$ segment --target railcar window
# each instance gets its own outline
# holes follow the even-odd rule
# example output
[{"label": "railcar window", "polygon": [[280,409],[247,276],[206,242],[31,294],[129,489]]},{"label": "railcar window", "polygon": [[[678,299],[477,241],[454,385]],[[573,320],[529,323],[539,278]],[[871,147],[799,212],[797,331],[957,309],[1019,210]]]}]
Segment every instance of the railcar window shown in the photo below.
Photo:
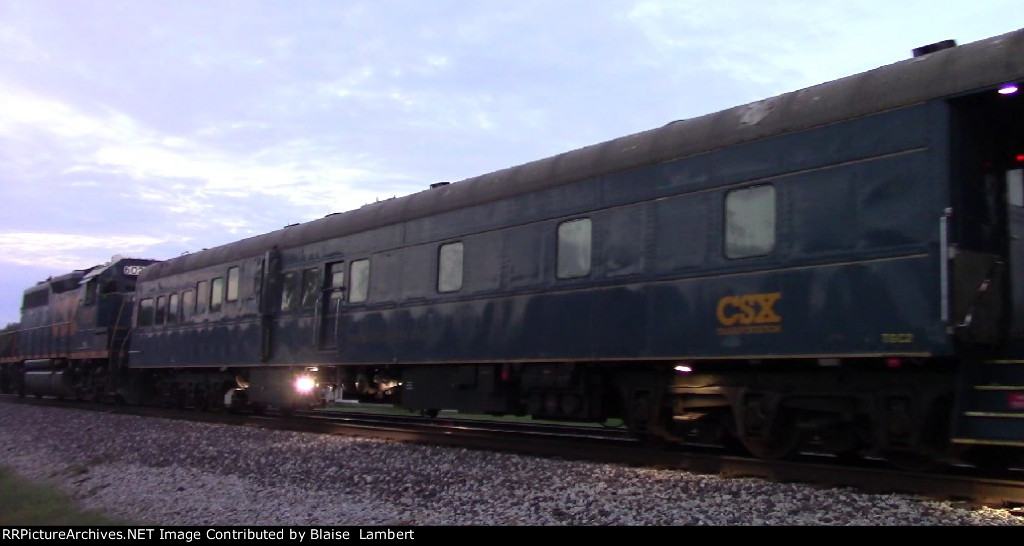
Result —
[{"label": "railcar window", "polygon": [[224,295],[224,277],[217,277],[212,280],[210,286],[210,299],[209,312],[219,312],[222,306]]},{"label": "railcar window", "polygon": [[141,327],[147,326],[151,326],[153,322],[154,310],[154,300],[151,298],[144,298],[139,303],[137,325]]},{"label": "railcar window", "polygon": [[283,274],[281,301],[280,309],[284,311],[296,310],[299,299],[297,296],[296,272],[287,272]]},{"label": "railcar window", "polygon": [[193,290],[186,290],[182,295],[181,307],[182,311],[182,321],[186,321],[191,318],[194,311],[195,299]]},{"label": "railcar window", "polygon": [[318,277],[318,268],[310,268],[302,271],[301,302],[302,309],[310,309],[314,307],[317,300],[319,284]]},{"label": "railcar window", "polygon": [[344,277],[345,271],[344,271],[343,263],[338,263],[330,264],[329,266],[331,273],[331,280],[329,288],[340,288],[344,286]]},{"label": "railcar window", "polygon": [[228,269],[227,278],[227,286],[226,301],[231,302],[238,300],[239,288],[239,267],[235,266]]},{"label": "railcar window", "polygon": [[165,308],[166,300],[165,296],[160,296],[156,298],[155,315],[155,319],[154,321],[156,325],[160,325],[164,324],[165,320],[166,306]]},{"label": "railcar window", "polygon": [[368,296],[370,265],[368,258],[351,262],[350,267],[350,281],[349,302],[356,303],[366,301]]},{"label": "railcar window", "polygon": [[463,279],[464,247],[462,242],[456,242],[439,246],[438,265],[438,279],[437,288],[439,292],[453,292],[462,289]]},{"label": "railcar window", "polygon": [[204,281],[197,282],[196,295],[196,304],[195,311],[197,314],[206,313],[207,309],[208,295],[208,281]]},{"label": "railcar window", "polygon": [[28,308],[39,307],[47,305],[49,299],[48,294],[50,293],[44,290],[37,291],[25,294],[23,301],[23,307]]},{"label": "railcar window", "polygon": [[775,188],[769,184],[730,191],[725,198],[725,253],[727,258],[734,259],[770,254],[775,245],[776,205]]},{"label": "railcar window", "polygon": [[591,268],[592,242],[592,227],[590,218],[584,218],[564,222],[558,225],[557,278],[574,278],[589,275]]},{"label": "railcar window", "polygon": [[1019,207],[1024,207],[1024,170],[1020,169],[1007,171],[1007,202],[1011,205]]},{"label": "railcar window", "polygon": [[180,296],[177,294],[171,294],[168,299],[167,316],[166,320],[167,324],[174,324],[178,322],[179,314],[179,300]]},{"label": "railcar window", "polygon": [[97,296],[97,279],[90,279],[86,284],[85,291],[84,304],[89,305],[95,303]]},{"label": "railcar window", "polygon": [[329,307],[336,310],[336,301],[342,297],[345,277],[345,271],[344,262],[335,262],[327,265],[327,270],[329,285],[325,287],[329,292],[330,302]]}]

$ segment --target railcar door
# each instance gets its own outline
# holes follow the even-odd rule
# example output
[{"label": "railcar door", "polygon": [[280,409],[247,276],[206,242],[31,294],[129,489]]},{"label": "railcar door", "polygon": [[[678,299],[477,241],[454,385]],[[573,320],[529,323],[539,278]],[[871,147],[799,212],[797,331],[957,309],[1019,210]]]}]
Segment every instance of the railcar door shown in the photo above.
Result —
[{"label": "railcar door", "polygon": [[[1007,259],[1009,263],[1008,271],[1009,291],[1011,309],[1010,318],[1010,335],[1015,338],[1024,337],[1024,168],[1015,168],[1006,172],[1006,185],[1008,236],[1008,254]],[[1024,164],[1024,156],[1019,158]]]},{"label": "railcar door", "polygon": [[266,253],[261,263],[261,281],[259,303],[259,309],[261,320],[261,361],[266,362],[270,360],[273,354],[274,346],[275,315],[281,306],[280,297],[282,293],[281,259],[280,254],[276,247]]},{"label": "railcar door", "polygon": [[991,90],[952,100],[954,179],[960,181],[954,189],[951,264],[952,320],[959,338],[975,343],[998,344],[1010,337],[1024,337],[1024,181],[1024,96],[1001,94]]},{"label": "railcar door", "polygon": [[322,309],[320,313],[321,317],[320,332],[318,346],[319,350],[332,350],[337,348],[339,321],[341,320],[343,296],[345,288],[345,262],[327,263],[324,280],[323,294],[321,300]]}]

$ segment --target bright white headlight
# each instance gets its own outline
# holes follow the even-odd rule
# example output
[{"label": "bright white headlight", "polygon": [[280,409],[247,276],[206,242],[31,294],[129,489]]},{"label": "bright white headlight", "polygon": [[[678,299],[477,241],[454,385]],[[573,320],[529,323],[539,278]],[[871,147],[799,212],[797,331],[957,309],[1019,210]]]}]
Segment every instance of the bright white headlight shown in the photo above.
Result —
[{"label": "bright white headlight", "polygon": [[316,387],[316,383],[312,376],[303,375],[296,378],[294,383],[294,387],[296,391],[302,394],[308,394]]}]

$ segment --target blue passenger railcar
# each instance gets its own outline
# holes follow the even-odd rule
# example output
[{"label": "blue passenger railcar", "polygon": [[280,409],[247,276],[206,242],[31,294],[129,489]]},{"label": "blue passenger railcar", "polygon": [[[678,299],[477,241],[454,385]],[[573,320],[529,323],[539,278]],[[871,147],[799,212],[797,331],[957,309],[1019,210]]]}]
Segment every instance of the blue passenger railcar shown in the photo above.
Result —
[{"label": "blue passenger railcar", "polygon": [[731,437],[765,458],[787,455],[808,441],[840,454],[869,450],[905,463],[951,456],[967,445],[1024,445],[1024,353],[1024,259],[1020,239],[1024,218],[1024,100],[1007,85],[1024,81],[1024,30],[970,44],[923,50],[912,59],[842,79],[451,184],[439,183],[429,189],[154,265],[141,274],[132,366],[148,371],[151,388],[181,403],[226,399],[289,408],[315,401],[308,388],[329,385],[360,395],[389,395],[405,407],[431,412],[446,408],[589,421],[621,416],[636,433],[681,441]]}]

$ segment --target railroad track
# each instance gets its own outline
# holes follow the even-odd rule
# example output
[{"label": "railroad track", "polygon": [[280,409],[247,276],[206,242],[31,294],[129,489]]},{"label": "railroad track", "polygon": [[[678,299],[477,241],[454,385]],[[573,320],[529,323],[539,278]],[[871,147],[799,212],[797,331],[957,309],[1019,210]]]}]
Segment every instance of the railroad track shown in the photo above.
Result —
[{"label": "railroad track", "polygon": [[867,459],[852,464],[814,453],[804,453],[794,460],[768,461],[738,455],[713,446],[696,446],[692,449],[644,446],[620,427],[579,426],[556,423],[521,422],[444,415],[429,417],[406,413],[381,411],[387,409],[371,406],[335,411],[300,412],[287,417],[274,414],[261,415],[108,405],[66,400],[23,398],[0,396],[0,402],[51,406],[87,411],[100,411],[142,416],[315,433],[344,435],[470,449],[489,450],[526,455],[674,470],[736,478],[756,478],[768,481],[809,484],[827,488],[850,488],[873,494],[904,494],[945,501],[957,501],[972,505],[1019,509],[1024,513],[1024,470],[1011,470],[999,476],[982,475],[972,467],[952,467],[941,473],[908,472],[893,469],[880,460]]}]

